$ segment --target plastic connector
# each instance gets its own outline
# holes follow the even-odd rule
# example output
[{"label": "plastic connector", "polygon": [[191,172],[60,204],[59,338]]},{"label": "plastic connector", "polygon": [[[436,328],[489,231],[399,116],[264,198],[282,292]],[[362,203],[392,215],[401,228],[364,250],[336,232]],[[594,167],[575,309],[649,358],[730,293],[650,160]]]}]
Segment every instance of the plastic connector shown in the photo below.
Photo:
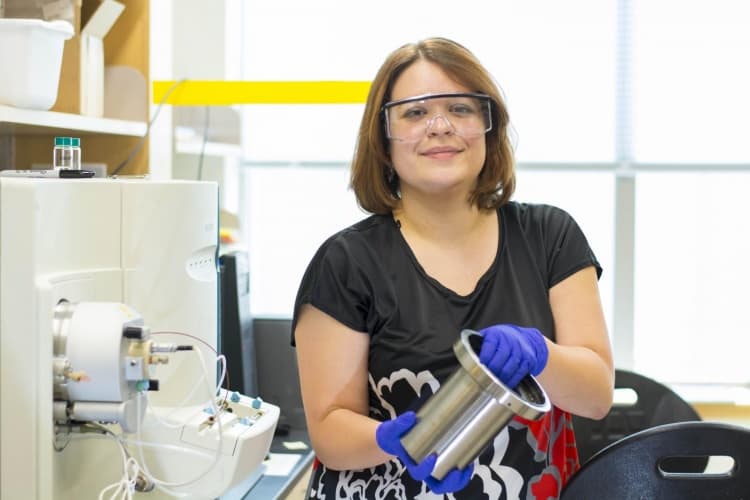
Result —
[{"label": "plastic connector", "polygon": [[152,343],[149,348],[151,353],[167,353],[174,352],[178,350],[178,346],[176,344],[166,343]]},{"label": "plastic connector", "polygon": [[148,338],[150,334],[150,328],[146,326],[138,325],[140,326],[128,325],[123,330],[123,337],[133,340],[144,340]]},{"label": "plastic connector", "polygon": [[155,379],[143,379],[136,382],[136,389],[138,392],[149,391],[159,391],[159,381]]},{"label": "plastic connector", "polygon": [[169,343],[153,343],[150,347],[152,353],[161,352],[165,352],[188,351],[193,350],[193,345],[180,345]]}]

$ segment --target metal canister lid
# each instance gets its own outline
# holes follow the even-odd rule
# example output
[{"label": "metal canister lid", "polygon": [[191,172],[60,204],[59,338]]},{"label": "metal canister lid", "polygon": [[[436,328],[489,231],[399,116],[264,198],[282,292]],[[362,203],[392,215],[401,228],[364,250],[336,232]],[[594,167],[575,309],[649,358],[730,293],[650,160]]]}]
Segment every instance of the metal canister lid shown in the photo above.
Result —
[{"label": "metal canister lid", "polygon": [[497,399],[498,403],[510,408],[519,416],[526,418],[535,418],[551,409],[551,405],[544,391],[532,375],[527,375],[514,390],[507,387],[485,366],[480,362],[478,353],[481,349],[482,335],[478,332],[467,329],[461,332],[459,341],[454,344],[454,351],[459,361],[468,374],[487,392]]}]

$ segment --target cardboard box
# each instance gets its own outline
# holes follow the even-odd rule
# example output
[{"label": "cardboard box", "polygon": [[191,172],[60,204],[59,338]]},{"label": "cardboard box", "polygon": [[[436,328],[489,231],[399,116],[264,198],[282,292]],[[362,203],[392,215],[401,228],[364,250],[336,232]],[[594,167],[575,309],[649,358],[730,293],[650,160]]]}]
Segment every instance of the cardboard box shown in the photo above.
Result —
[{"label": "cardboard box", "polygon": [[52,109],[56,111],[72,113],[102,118],[104,105],[104,39],[126,6],[116,0],[77,0],[75,23],[76,35],[65,43],[58,99]]},{"label": "cardboard box", "polygon": [[80,0],[0,0],[0,17],[34,19],[39,19],[47,21],[62,20],[72,23],[74,22],[76,6],[80,6]]},{"label": "cardboard box", "polygon": [[80,50],[81,44],[80,37],[81,15],[81,0],[74,0],[74,13],[73,24],[75,36],[65,42],[61,72],[57,100],[51,111],[55,111],[79,114],[81,109],[80,90],[81,73],[80,58]]}]

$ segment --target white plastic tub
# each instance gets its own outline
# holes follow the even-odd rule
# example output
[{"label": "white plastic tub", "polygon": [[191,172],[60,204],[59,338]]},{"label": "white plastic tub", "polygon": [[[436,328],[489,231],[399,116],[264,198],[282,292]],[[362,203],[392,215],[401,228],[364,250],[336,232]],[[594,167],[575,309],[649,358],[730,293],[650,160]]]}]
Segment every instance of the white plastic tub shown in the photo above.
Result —
[{"label": "white plastic tub", "polygon": [[70,23],[63,21],[55,21],[49,22],[37,19],[10,19],[0,18],[0,104],[30,109],[47,110],[53,106],[57,98],[62,60],[64,42],[73,36],[74,29]]}]

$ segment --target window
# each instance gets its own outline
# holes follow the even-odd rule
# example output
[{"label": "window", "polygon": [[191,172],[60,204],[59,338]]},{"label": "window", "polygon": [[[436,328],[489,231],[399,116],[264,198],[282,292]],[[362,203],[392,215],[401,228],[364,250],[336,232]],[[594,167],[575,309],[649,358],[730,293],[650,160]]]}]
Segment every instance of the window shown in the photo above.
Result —
[{"label": "window", "polygon": [[[612,159],[614,144],[614,65],[615,24],[614,2],[590,0],[538,0],[527,2],[470,0],[462,3],[459,10],[467,15],[461,20],[455,19],[456,2],[440,0],[428,4],[383,0],[366,14],[367,22],[356,2],[284,0],[248,5],[246,13],[244,80],[371,80],[388,53],[404,43],[435,35],[450,37],[469,47],[490,71],[505,94],[517,136],[517,152],[521,161],[604,161]],[[361,112],[361,106],[265,106],[245,107],[249,160],[350,161]]]},{"label": "window", "polygon": [[[500,2],[491,4],[478,0],[463,3],[460,10],[470,14],[461,23],[451,14],[456,4],[443,0],[426,7],[418,3],[383,0],[363,23],[361,11],[352,5],[329,0],[312,4],[299,0],[260,3],[246,8],[245,54],[243,79],[254,80],[370,80],[389,52],[404,43],[437,34],[456,39],[474,51],[491,72],[505,94],[514,129],[519,161],[603,162],[613,158],[614,70],[610,55],[614,49],[614,3],[591,0],[575,0],[564,5],[552,0],[528,2]],[[363,218],[347,186],[348,172],[363,105],[261,105],[243,107],[247,187],[244,212],[249,214],[247,237],[251,247],[253,312],[262,315],[289,315],[300,277],[311,255],[329,234],[344,227],[343,222]],[[602,216],[586,235],[601,242],[600,258],[611,258],[611,225],[601,224]],[[545,176],[529,174],[529,185],[520,184],[519,192],[547,194]],[[581,199],[576,189],[558,190],[551,186],[563,208]],[[555,175],[555,182],[571,186],[588,180]],[[299,204],[328,212],[328,217],[317,217],[311,212],[299,213]],[[278,248],[279,241],[294,247]],[[275,207],[272,219],[266,207]],[[611,213],[611,200],[609,208],[596,214]],[[590,211],[581,208],[580,218]]]},{"label": "window", "polygon": [[750,65],[742,63],[750,52],[750,33],[746,21],[750,16],[750,3],[740,0],[697,1],[661,0],[657,2],[642,0],[635,2],[632,39],[633,66],[632,101],[634,124],[634,145],[633,158],[639,162],[684,164],[701,163],[706,164],[750,162],[750,123],[747,118],[750,114]]},{"label": "window", "polygon": [[256,164],[244,171],[244,186],[246,205],[242,212],[248,216],[247,240],[250,244],[251,311],[255,316],[276,317],[291,317],[297,288],[307,265],[320,245],[330,236],[366,216],[356,205],[353,192],[348,189],[349,174],[344,165],[313,165],[285,166]]},{"label": "window", "polygon": [[[605,270],[600,285],[605,312],[622,366],[670,383],[750,383],[739,349],[720,349],[719,342],[738,347],[749,331],[741,317],[744,282],[750,278],[747,231],[743,216],[750,208],[743,198],[750,188],[750,66],[742,63],[750,51],[749,4],[743,0],[681,1],[609,0],[462,2],[458,18],[455,3],[441,0],[428,4],[384,0],[363,19],[358,7],[352,2],[284,0],[245,5],[244,79],[252,80],[370,80],[388,52],[405,42],[439,34],[466,44],[490,70],[504,93],[510,111],[519,168],[516,200],[551,203],[569,211],[582,227]],[[348,187],[348,168],[363,106],[308,106],[245,106],[243,120],[245,128],[244,211],[251,257],[252,309],[255,315],[289,316],[299,281],[312,254],[330,234],[363,217]],[[618,220],[634,220],[633,228],[614,227]]]},{"label": "window", "polygon": [[746,316],[747,302],[746,284],[750,281],[750,233],[747,220],[750,209],[747,193],[750,188],[750,171],[744,172],[693,172],[639,173],[636,204],[636,233],[635,337],[634,350],[635,368],[665,382],[698,383],[708,381],[720,383],[742,383],[750,374],[744,344],[748,329]]}]

